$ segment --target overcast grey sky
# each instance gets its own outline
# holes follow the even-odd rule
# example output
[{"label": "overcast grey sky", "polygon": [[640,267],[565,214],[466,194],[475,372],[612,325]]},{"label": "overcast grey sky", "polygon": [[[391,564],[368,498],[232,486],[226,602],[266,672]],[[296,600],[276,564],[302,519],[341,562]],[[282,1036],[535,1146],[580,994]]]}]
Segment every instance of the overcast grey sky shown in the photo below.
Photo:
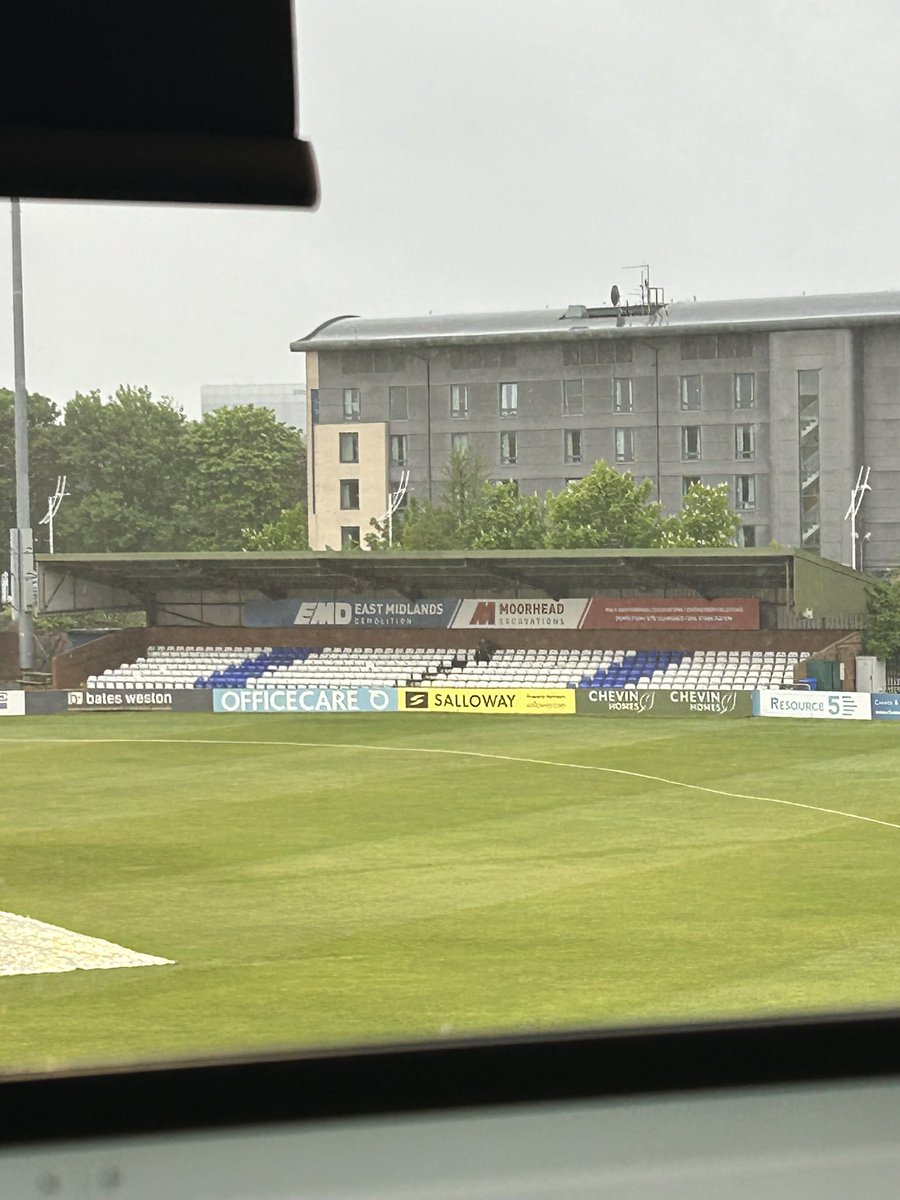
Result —
[{"label": "overcast grey sky", "polygon": [[[549,307],[604,302],[614,281],[627,293],[638,279],[622,267],[645,260],[671,300],[900,288],[898,241],[900,7],[891,0],[629,0],[295,0],[299,65],[300,133],[313,142],[320,166],[322,201],[316,213],[23,203],[27,385],[63,403],[76,391],[142,383],[198,414],[200,384],[302,380],[302,361],[287,344],[336,313],[388,315]],[[13,386],[8,205],[3,202],[0,228],[0,385]]]}]

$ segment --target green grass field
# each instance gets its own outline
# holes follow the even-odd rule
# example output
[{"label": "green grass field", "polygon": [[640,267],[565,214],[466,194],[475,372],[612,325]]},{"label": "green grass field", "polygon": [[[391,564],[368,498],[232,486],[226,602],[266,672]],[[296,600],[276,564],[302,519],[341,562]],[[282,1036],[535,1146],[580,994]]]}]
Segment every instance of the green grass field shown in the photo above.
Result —
[{"label": "green grass field", "polygon": [[[175,966],[0,977],[0,1070],[351,1042],[897,1004],[900,989],[900,828],[806,808],[718,794],[728,792],[834,809],[900,825],[900,731],[890,722],[697,721],[448,716],[194,716],[119,714],[0,721],[0,908],[177,961]],[[703,791],[607,770],[665,777],[713,790]]]}]

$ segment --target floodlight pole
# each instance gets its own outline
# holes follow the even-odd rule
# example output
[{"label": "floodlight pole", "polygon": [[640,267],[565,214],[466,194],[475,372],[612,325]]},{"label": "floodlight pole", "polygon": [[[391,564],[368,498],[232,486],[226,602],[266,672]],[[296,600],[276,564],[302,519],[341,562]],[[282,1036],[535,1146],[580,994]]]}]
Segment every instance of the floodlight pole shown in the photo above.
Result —
[{"label": "floodlight pole", "polygon": [[16,528],[11,531],[11,564],[13,575],[13,610],[18,630],[19,667],[23,670],[32,669],[34,660],[34,646],[32,610],[33,581],[28,578],[33,571],[33,544],[30,509],[28,455],[27,398],[25,375],[24,329],[20,201],[14,197],[11,201],[13,317],[15,394],[14,403],[16,502]]},{"label": "floodlight pole", "polygon": [[857,565],[857,542],[858,538],[856,526],[856,520],[866,491],[871,490],[868,480],[870,475],[870,467],[860,466],[856,483],[851,491],[850,505],[845,516],[845,520],[850,520],[851,568],[855,570]]}]

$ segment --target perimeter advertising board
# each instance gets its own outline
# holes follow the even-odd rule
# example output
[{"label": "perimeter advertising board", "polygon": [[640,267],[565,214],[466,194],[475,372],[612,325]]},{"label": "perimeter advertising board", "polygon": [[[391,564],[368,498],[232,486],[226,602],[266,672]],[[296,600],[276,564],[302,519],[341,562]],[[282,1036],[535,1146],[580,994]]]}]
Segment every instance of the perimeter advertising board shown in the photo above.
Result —
[{"label": "perimeter advertising board", "polygon": [[492,713],[546,715],[559,714],[575,713],[575,694],[573,689],[534,689],[512,688],[477,689],[463,688],[441,689],[416,689],[400,689],[400,711],[472,713]]},{"label": "perimeter advertising board", "polygon": [[68,711],[88,712],[157,711],[172,710],[174,692],[170,690],[153,690],[149,689],[112,691],[87,689],[67,692],[67,703]]},{"label": "perimeter advertising board", "polygon": [[8,691],[0,691],[0,717],[6,716],[25,715],[25,692],[20,690],[10,690]]},{"label": "perimeter advertising board", "polygon": [[352,712],[377,712],[396,711],[398,706],[397,688],[361,688],[307,688],[213,689],[213,711],[217,713],[290,713],[294,714]]},{"label": "perimeter advertising board", "polygon": [[892,693],[873,693],[871,697],[872,709],[872,715],[874,719],[900,720],[900,694]]},{"label": "perimeter advertising board", "polygon": [[656,718],[685,718],[692,717],[743,718],[752,716],[752,699],[750,692],[704,690],[610,689],[575,688],[577,714],[600,716],[638,716]]},{"label": "perimeter advertising board", "polygon": [[323,626],[365,628],[444,628],[478,630],[505,629],[656,629],[679,630],[714,629],[753,630],[759,628],[759,600],[747,597],[706,600],[683,598],[610,598],[600,596],[558,599],[484,598],[411,600],[359,599],[308,600],[292,599],[247,603],[243,619],[247,626]]},{"label": "perimeter advertising board", "polygon": [[801,691],[784,691],[764,690],[753,693],[753,716],[824,719],[869,720],[872,716],[872,703],[870,693]]}]

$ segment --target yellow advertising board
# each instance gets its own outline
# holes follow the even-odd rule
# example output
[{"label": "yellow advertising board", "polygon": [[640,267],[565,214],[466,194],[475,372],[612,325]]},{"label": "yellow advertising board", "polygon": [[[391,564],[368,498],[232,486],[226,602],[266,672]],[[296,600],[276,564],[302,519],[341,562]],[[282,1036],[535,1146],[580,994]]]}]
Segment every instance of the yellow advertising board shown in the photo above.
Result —
[{"label": "yellow advertising board", "polygon": [[575,692],[571,689],[542,689],[508,688],[477,689],[463,688],[441,689],[437,688],[423,689],[404,688],[400,690],[400,711],[454,712],[459,713],[504,713],[541,715],[552,714],[567,714],[575,712]]}]

